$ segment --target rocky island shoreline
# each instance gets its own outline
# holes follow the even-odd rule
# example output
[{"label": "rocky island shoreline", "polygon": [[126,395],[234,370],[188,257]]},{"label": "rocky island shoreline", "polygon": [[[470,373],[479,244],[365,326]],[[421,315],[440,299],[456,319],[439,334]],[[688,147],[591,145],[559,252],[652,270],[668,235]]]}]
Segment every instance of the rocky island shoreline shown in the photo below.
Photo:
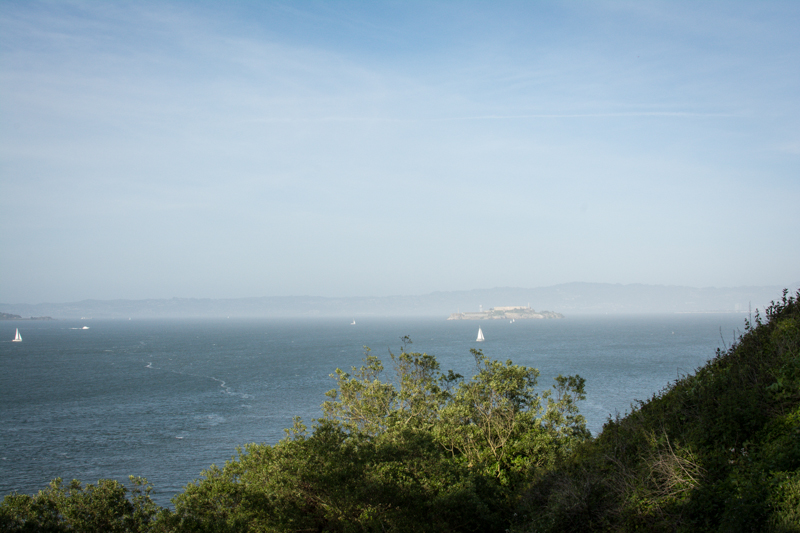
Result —
[{"label": "rocky island shoreline", "polygon": [[505,319],[509,320],[524,319],[563,319],[564,315],[555,312],[547,311],[536,311],[529,306],[512,306],[508,307],[498,307],[490,308],[489,311],[473,312],[459,312],[451,314],[447,320],[466,320]]}]

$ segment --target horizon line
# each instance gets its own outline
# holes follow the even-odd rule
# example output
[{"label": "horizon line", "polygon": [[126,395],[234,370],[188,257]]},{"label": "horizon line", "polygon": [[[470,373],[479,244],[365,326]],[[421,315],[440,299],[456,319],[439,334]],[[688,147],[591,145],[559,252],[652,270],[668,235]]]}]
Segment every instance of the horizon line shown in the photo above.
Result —
[{"label": "horizon line", "polygon": [[408,294],[393,294],[381,296],[372,295],[366,296],[342,296],[300,295],[266,296],[215,297],[180,296],[164,297],[130,298],[86,298],[79,300],[59,301],[42,301],[35,303],[19,302],[13,303],[0,301],[0,305],[27,305],[66,304],[88,302],[110,302],[129,301],[133,302],[167,300],[197,300],[220,301],[233,300],[266,299],[310,298],[331,300],[342,299],[374,299],[397,298],[416,298],[438,294],[501,290],[531,290],[546,289],[569,285],[601,285],[625,287],[647,287],[676,288],[700,290],[708,290],[761,289],[769,289],[780,288],[789,291],[800,290],[800,281],[790,284],[739,285],[733,286],[697,286],[670,284],[592,282],[575,281],[534,287],[497,286],[489,288],[446,290],[439,290],[426,293]]}]

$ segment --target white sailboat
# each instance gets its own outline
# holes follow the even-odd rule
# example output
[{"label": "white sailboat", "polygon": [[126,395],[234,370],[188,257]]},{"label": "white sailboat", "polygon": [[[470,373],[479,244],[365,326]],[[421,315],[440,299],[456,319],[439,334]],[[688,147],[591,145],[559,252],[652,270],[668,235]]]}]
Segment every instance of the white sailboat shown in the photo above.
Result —
[{"label": "white sailboat", "polygon": [[19,332],[19,331],[17,327],[15,336],[12,342],[22,342],[22,338]]},{"label": "white sailboat", "polygon": [[478,342],[482,342],[485,340],[484,336],[480,327],[479,328],[478,335],[476,341]]},{"label": "white sailboat", "polygon": [[356,325],[356,323],[354,319],[353,320],[351,323],[351,325]]}]

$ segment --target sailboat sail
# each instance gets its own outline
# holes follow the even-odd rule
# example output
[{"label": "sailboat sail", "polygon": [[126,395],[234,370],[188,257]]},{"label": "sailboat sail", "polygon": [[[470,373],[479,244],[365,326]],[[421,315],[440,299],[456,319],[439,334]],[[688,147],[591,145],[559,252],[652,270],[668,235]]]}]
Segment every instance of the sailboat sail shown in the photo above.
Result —
[{"label": "sailboat sail", "polygon": [[479,327],[478,335],[476,341],[478,342],[482,342],[485,340],[481,328]]},{"label": "sailboat sail", "polygon": [[22,338],[19,332],[18,328],[17,327],[15,336],[12,342],[21,342],[22,340]]}]

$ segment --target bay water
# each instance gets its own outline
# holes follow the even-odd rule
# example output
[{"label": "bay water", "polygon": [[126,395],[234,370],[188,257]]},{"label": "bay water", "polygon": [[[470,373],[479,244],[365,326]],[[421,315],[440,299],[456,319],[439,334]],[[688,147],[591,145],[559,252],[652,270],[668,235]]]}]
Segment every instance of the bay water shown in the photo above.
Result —
[{"label": "bay water", "polygon": [[[744,314],[674,314],[654,316],[579,316],[558,320],[447,321],[441,318],[358,318],[355,325],[348,319],[3,321],[0,325],[0,494],[35,493],[56,477],[94,483],[103,477],[127,482],[128,475],[145,476],[155,487],[155,501],[163,505],[211,464],[221,465],[235,454],[235,447],[251,442],[275,444],[298,415],[309,425],[319,415],[325,392],[336,385],[330,375],[336,369],[361,365],[364,345],[384,360],[387,380],[393,375],[388,350],[399,353],[405,334],[414,342],[406,350],[435,354],[443,370],[451,369],[469,378],[475,371],[470,348],[479,348],[490,357],[540,369],[539,389],[550,388],[556,375],[579,374],[586,379],[587,400],[580,407],[594,435],[610,417],[627,412],[635,400],[647,400],[682,375],[689,374],[713,357],[717,348],[726,348],[744,328]],[[476,343],[478,327],[482,328],[487,341]],[[22,343],[11,342],[17,327],[22,335]]]}]

